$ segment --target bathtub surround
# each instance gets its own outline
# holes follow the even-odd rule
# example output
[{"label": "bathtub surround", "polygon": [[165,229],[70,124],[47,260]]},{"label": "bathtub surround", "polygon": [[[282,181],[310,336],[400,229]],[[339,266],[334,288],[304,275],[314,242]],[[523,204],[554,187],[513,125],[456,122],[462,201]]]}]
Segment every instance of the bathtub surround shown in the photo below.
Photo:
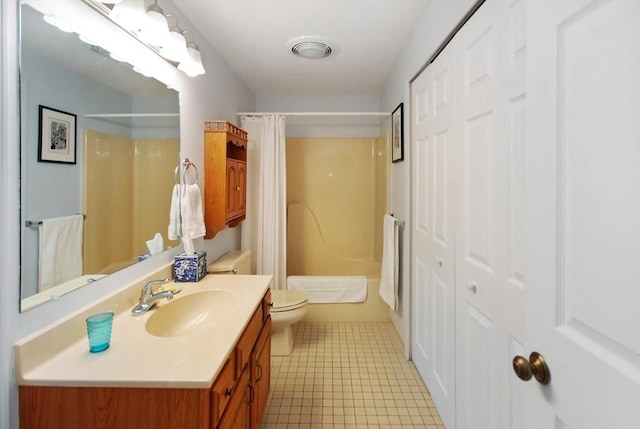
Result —
[{"label": "bathtub surround", "polygon": [[288,213],[287,275],[364,275],[370,278],[379,278],[381,254],[376,243],[382,236],[382,230],[376,226],[376,218],[382,218],[384,213],[377,201],[386,199],[386,187],[377,187],[376,176],[386,174],[386,163],[378,161],[386,158],[386,152],[381,153],[375,138],[287,138],[287,189]]},{"label": "bathtub surround", "polygon": [[287,138],[287,179],[288,219],[287,272],[289,276],[318,276],[330,278],[336,276],[362,276],[366,278],[366,301],[356,304],[310,304],[305,320],[337,321],[346,320],[357,321],[388,320],[389,316],[376,288],[372,289],[371,284],[379,285],[382,244],[382,218],[387,209],[387,175],[388,163],[386,138],[352,137],[346,138]]},{"label": "bathtub surround", "polygon": [[173,174],[178,158],[180,143],[178,139],[138,139],[123,137],[87,129],[84,133],[84,212],[86,216],[84,238],[84,273],[110,274],[137,261],[137,257],[147,252],[146,241],[152,239],[159,230],[167,246],[176,246],[178,242],[169,240],[167,236],[167,222],[170,210],[171,192],[174,179]]}]

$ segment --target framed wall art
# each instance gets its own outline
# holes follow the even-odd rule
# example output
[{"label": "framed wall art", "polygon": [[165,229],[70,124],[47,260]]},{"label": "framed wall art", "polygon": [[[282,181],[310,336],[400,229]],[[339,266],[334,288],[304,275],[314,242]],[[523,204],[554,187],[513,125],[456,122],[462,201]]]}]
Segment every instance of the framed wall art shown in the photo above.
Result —
[{"label": "framed wall art", "polygon": [[392,116],[391,148],[392,160],[393,163],[403,161],[404,157],[403,138],[403,103],[400,103],[397,108],[393,111]]},{"label": "framed wall art", "polygon": [[48,162],[74,164],[76,163],[76,115],[40,105],[39,108],[39,129],[38,162]]}]

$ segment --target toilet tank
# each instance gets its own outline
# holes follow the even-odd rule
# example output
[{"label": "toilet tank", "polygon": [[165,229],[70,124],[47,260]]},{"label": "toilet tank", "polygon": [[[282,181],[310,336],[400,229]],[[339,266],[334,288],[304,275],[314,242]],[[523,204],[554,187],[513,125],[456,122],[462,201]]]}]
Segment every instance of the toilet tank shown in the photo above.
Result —
[{"label": "toilet tank", "polygon": [[207,266],[207,274],[230,274],[251,275],[251,252],[247,250],[244,251],[231,251],[227,253]]}]

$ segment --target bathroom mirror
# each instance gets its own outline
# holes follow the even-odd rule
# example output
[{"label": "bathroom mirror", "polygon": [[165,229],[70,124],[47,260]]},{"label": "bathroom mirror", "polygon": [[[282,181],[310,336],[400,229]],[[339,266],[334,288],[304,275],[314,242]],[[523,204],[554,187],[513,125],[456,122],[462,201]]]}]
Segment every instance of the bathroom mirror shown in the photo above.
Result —
[{"label": "bathroom mirror", "polygon": [[[162,250],[177,244],[166,239],[170,202],[175,170],[179,160],[179,94],[162,83],[135,72],[130,65],[111,58],[104,49],[80,40],[77,34],[64,32],[46,22],[40,12],[23,2],[20,7],[20,78],[21,190],[21,312],[104,277],[148,257],[147,243],[158,231],[163,237]],[[42,233],[42,220],[80,214],[82,229],[71,234],[81,235],[81,257],[79,275],[64,273],[65,279],[55,278],[59,267],[78,266],[77,259],[71,257],[68,249],[57,250],[57,260],[65,260],[62,264],[52,262],[50,239],[58,234],[67,238],[64,228]],[[62,142],[64,156],[56,158],[58,149],[53,140]],[[64,240],[58,240],[58,247],[68,245]],[[88,6],[87,13],[98,13]]]}]

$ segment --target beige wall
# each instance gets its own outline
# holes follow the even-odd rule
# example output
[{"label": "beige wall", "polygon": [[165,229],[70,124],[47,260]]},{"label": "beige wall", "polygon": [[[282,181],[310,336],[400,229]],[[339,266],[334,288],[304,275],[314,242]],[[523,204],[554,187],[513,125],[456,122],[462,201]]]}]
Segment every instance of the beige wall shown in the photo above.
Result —
[{"label": "beige wall", "polygon": [[287,262],[287,275],[363,275],[369,277],[368,296],[366,303],[352,304],[311,304],[304,321],[374,321],[389,320],[388,309],[378,295],[382,241],[382,219],[387,207],[387,161],[386,138],[287,138],[287,191],[288,213]]},{"label": "beige wall", "polygon": [[84,212],[86,216],[84,232],[84,272],[92,274],[113,272],[136,261],[138,255],[147,252],[146,242],[158,232],[162,234],[165,247],[172,244],[166,239],[172,186],[174,182],[173,172],[179,158],[179,139],[150,139],[138,140],[110,135],[85,129],[84,150]]}]

